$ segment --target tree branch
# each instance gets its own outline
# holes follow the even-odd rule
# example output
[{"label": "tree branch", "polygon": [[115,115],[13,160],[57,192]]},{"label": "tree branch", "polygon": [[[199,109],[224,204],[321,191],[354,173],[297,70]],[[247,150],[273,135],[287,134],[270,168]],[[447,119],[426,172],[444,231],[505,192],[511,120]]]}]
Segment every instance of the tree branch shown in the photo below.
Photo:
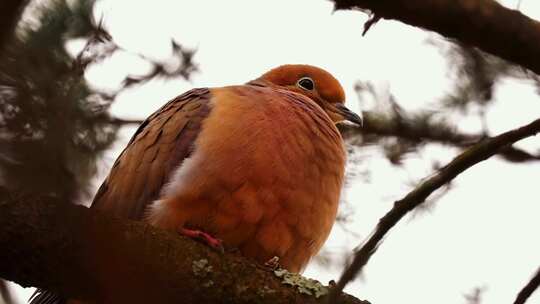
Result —
[{"label": "tree branch", "polygon": [[509,131],[495,137],[486,139],[464,151],[436,173],[424,181],[402,199],[395,202],[393,208],[384,216],[379,221],[373,233],[355,254],[352,263],[346,268],[334,289],[332,290],[330,299],[335,300],[335,296],[341,292],[347,283],[355,278],[375,252],[389,230],[409,212],[423,203],[430,194],[452,180],[459,174],[476,164],[496,154],[502,149],[524,138],[536,135],[540,130],[540,118],[527,125],[514,130]]},{"label": "tree branch", "polygon": [[523,288],[518,294],[515,301],[514,300],[514,304],[524,304],[536,289],[537,290],[540,284],[540,267],[539,267],[536,273],[531,279],[526,286],[523,287]]},{"label": "tree branch", "polygon": [[[51,198],[14,197],[0,192],[0,264],[0,276],[26,286],[38,286],[69,297],[104,303],[320,303],[326,298],[303,294],[307,291],[317,292],[325,289],[310,282],[291,286],[285,285],[275,273],[256,265],[237,254],[222,254],[202,244],[169,232],[158,229],[139,222],[116,219],[87,208],[58,202]],[[344,303],[368,303],[343,294],[340,299]]]},{"label": "tree branch", "polygon": [[[380,137],[381,136],[394,136],[400,138],[405,139],[414,143],[420,143],[424,141],[428,141],[452,146],[464,149],[469,148],[472,144],[487,138],[485,134],[466,134],[458,132],[455,128],[440,121],[436,122],[423,121],[422,119],[408,119],[401,117],[387,117],[378,113],[370,112],[363,112],[363,125],[361,128],[353,125],[345,124],[338,125],[344,138],[348,139],[359,135]],[[498,151],[498,155],[510,162],[540,161],[540,155],[535,155],[521,149],[508,145]]]},{"label": "tree branch", "polygon": [[362,9],[369,10],[379,17],[398,20],[408,24],[437,32],[444,36],[457,39],[465,43],[523,66],[540,75],[540,43],[540,23],[524,15],[518,11],[506,8],[493,0],[433,0],[429,1],[423,0],[332,0],[335,4],[335,9]]}]

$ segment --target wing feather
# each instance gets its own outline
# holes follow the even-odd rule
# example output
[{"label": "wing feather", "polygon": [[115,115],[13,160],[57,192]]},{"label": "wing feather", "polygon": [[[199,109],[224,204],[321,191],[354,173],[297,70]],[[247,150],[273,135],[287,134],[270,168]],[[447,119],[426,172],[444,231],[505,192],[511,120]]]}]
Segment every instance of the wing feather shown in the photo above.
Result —
[{"label": "wing feather", "polygon": [[207,117],[210,110],[210,103],[211,94],[208,88],[190,90],[170,101],[144,121],[135,133],[126,147],[114,164],[109,175],[102,184],[93,201],[92,208],[106,211],[120,217],[140,220],[143,216],[147,205],[157,199],[163,186],[176,168],[180,166],[185,158],[189,157],[201,128],[202,121]]}]

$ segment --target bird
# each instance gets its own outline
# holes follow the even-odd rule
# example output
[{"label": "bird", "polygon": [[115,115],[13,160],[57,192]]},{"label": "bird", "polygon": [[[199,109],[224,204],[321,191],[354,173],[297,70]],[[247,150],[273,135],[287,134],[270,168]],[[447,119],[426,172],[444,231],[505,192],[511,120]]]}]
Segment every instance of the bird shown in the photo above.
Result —
[{"label": "bird", "polygon": [[211,246],[235,248],[245,257],[263,265],[277,256],[280,267],[292,272],[302,272],[310,260],[320,249],[327,238],[335,221],[343,183],[346,158],[345,144],[335,124],[347,121],[361,126],[362,118],[346,107],[344,89],[334,76],[322,68],[303,64],[279,65],[246,84],[211,88],[195,88],[175,97],[151,115],[140,125],[126,147],[119,156],[95,196],[91,208],[122,218],[144,221],[151,225],[203,240]]}]

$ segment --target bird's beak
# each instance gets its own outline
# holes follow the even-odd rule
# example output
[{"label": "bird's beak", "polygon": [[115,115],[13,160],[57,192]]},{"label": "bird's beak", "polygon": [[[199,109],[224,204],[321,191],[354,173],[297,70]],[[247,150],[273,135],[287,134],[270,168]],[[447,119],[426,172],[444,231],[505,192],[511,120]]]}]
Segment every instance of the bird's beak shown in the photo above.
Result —
[{"label": "bird's beak", "polygon": [[354,123],[360,126],[361,126],[363,125],[363,121],[361,117],[357,114],[353,112],[346,107],[342,104],[339,103],[335,105],[336,111],[336,112],[342,116],[344,120]]}]

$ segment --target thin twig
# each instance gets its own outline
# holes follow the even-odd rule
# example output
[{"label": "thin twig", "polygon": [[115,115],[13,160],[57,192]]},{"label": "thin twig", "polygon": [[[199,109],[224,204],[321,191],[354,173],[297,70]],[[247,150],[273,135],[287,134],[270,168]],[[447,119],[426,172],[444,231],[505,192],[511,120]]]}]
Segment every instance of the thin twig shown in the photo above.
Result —
[{"label": "thin twig", "polygon": [[527,300],[532,294],[538,288],[540,284],[540,267],[539,267],[536,273],[527,284],[518,294],[515,301],[514,300],[514,304],[524,304]]},{"label": "thin twig", "polygon": [[365,36],[368,30],[382,18],[378,15],[372,14],[367,21],[366,21],[364,25],[364,29],[362,33],[362,36]]},{"label": "thin twig", "polygon": [[137,119],[126,119],[115,117],[111,117],[107,119],[107,122],[112,124],[115,125],[127,125],[131,124],[138,125],[143,123],[144,121],[145,120]]},{"label": "thin twig", "polygon": [[407,194],[403,199],[395,202],[393,208],[384,216],[379,221],[374,231],[369,238],[355,254],[353,262],[347,267],[333,290],[329,299],[329,303],[334,303],[336,298],[341,292],[347,283],[354,279],[357,275],[367,263],[370,257],[374,254],[387,232],[409,212],[424,202],[429,195],[439,188],[452,180],[459,174],[476,164],[496,154],[502,149],[524,138],[537,134],[540,130],[540,118],[524,126],[484,140],[464,151],[436,173],[424,181],[412,191]]}]

